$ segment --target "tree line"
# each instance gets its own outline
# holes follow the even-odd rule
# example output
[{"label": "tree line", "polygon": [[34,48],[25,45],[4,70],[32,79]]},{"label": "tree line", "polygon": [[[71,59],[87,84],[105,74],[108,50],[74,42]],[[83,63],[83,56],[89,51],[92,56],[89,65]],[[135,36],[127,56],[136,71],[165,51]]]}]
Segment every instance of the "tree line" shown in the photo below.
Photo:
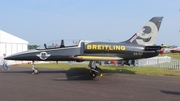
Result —
[{"label": "tree line", "polygon": [[39,47],[39,45],[28,45],[28,50],[30,50],[35,49]]}]

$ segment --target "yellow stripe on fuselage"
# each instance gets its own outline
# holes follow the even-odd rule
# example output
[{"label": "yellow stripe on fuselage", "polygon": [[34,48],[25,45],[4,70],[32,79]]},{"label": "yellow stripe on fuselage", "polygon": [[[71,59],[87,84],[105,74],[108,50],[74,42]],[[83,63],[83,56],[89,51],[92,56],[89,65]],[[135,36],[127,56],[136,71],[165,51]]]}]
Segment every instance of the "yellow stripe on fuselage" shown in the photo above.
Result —
[{"label": "yellow stripe on fuselage", "polygon": [[113,57],[99,56],[78,56],[74,58],[77,58],[75,59],[88,60],[121,60],[123,58],[117,57]]}]

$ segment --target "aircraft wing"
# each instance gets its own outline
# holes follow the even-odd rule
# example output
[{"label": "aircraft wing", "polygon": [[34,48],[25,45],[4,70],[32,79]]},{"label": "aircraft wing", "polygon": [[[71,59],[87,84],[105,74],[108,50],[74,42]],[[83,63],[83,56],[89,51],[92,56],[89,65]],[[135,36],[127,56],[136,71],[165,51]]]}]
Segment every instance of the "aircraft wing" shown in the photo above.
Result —
[{"label": "aircraft wing", "polygon": [[99,60],[103,61],[108,60],[122,60],[123,58],[116,56],[94,56],[96,55],[92,56],[94,55],[90,56],[82,55],[77,55],[79,56],[75,56],[72,58],[79,60],[89,60],[87,61],[92,60]]}]

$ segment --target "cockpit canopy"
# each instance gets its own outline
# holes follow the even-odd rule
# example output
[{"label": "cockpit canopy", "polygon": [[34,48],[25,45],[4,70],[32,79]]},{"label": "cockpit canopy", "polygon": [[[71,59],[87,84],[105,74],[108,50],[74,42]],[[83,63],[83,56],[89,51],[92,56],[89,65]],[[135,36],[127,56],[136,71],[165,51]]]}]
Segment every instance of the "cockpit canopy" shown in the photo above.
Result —
[{"label": "cockpit canopy", "polygon": [[46,43],[45,42],[43,46],[42,44],[42,46],[37,48],[38,50],[41,49],[54,49],[58,48],[73,47],[80,47],[82,41],[83,42],[86,44],[90,42],[94,42],[93,41],[83,40],[67,40],[61,39],[63,40],[58,41],[60,42],[56,41]]}]

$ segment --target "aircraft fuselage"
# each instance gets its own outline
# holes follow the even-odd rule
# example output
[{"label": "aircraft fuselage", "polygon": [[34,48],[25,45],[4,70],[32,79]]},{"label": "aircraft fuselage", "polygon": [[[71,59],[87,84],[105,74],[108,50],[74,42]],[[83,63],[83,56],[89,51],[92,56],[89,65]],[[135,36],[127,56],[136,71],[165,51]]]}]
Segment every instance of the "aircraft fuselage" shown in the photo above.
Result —
[{"label": "aircraft fuselage", "polygon": [[118,43],[100,42],[93,42],[89,43],[80,45],[82,46],[67,47],[48,49],[39,49],[22,52],[6,57],[6,59],[13,60],[20,60],[47,61],[79,61],[104,60],[124,60],[135,59],[146,58],[156,56],[159,54],[159,47],[155,47],[158,49],[151,49],[147,50],[146,47],[146,46],[130,44],[122,43]]}]

